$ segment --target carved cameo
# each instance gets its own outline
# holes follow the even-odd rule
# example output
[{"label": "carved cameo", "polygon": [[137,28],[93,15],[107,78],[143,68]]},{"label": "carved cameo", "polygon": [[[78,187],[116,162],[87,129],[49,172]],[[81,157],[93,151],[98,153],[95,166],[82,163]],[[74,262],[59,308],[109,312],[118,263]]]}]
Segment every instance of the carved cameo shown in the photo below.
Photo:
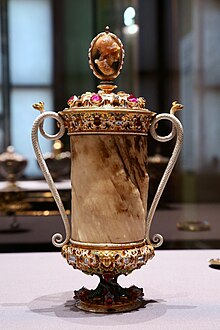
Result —
[{"label": "carved cameo", "polygon": [[119,74],[122,67],[123,62],[124,54],[123,46],[120,40],[113,34],[106,30],[106,32],[101,33],[94,38],[91,44],[89,51],[89,60],[90,66],[94,73],[97,78],[104,80],[112,80],[116,78]]}]

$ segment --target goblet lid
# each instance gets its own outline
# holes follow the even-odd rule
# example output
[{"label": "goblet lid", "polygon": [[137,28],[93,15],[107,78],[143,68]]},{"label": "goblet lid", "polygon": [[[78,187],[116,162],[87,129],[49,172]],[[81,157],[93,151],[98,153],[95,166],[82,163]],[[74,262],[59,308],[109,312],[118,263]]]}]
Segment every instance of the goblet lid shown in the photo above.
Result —
[{"label": "goblet lid", "polygon": [[124,48],[120,39],[114,34],[110,32],[107,26],[105,31],[99,34],[92,40],[88,54],[90,67],[96,77],[100,79],[97,92],[86,92],[79,96],[74,95],[70,97],[67,103],[69,107],[58,113],[64,118],[65,127],[68,129],[68,135],[83,134],[132,134],[147,135],[151,120],[156,114],[145,108],[146,100],[142,97],[137,97],[130,93],[122,91],[115,93],[112,91],[117,88],[113,80],[118,77],[122,68],[124,59]]}]

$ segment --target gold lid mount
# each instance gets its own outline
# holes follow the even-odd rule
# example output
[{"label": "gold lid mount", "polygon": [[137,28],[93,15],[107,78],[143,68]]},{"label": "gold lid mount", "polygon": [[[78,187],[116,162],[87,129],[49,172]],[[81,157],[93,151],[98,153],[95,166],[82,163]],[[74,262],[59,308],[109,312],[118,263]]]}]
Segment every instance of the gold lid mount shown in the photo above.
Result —
[{"label": "gold lid mount", "polygon": [[107,26],[105,31],[97,35],[92,41],[88,52],[90,69],[91,68],[94,75],[102,81],[98,84],[99,92],[86,92],[79,96],[74,95],[69,99],[67,103],[69,107],[63,111],[59,112],[63,119],[69,135],[78,134],[134,134],[147,135],[151,120],[155,114],[145,108],[145,100],[141,97],[138,98],[131,94],[121,91],[114,93],[113,90],[117,87],[113,81],[119,75],[123,65],[124,55],[124,48],[120,39],[114,34],[110,32]]}]

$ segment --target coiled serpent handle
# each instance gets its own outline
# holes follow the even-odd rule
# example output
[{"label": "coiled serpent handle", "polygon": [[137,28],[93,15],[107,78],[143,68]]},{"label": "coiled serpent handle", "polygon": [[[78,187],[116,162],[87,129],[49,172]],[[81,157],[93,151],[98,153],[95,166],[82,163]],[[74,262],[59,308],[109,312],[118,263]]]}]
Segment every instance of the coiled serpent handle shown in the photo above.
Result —
[{"label": "coiled serpent handle", "polygon": [[[175,111],[182,109],[183,107],[182,105],[177,103],[178,102],[173,102],[173,105],[170,111],[170,114],[163,113],[156,116],[153,120],[151,124],[150,130],[152,137],[156,140],[160,142],[166,142],[171,140],[176,135],[176,141],[174,149],[158,187],[146,219],[146,227],[145,225],[146,231],[145,236],[147,243],[151,245],[156,248],[162,245],[163,241],[163,237],[159,234],[154,235],[151,242],[150,235],[150,230],[152,222],[157,206],[165,187],[174,167],[179,155],[183,141],[183,129],[182,125],[178,119],[174,115]],[[156,130],[158,122],[162,120],[169,120],[172,124],[172,129],[170,133],[166,136],[161,136],[157,134]]]},{"label": "coiled serpent handle", "polygon": [[[57,205],[63,221],[65,229],[66,235],[65,239],[63,239],[63,236],[59,233],[54,234],[52,238],[52,243],[57,247],[61,247],[70,241],[70,226],[69,221],[59,194],[47,166],[42,154],[39,144],[38,134],[38,130],[40,130],[41,135],[47,139],[51,140],[55,140],[60,138],[65,134],[65,129],[63,121],[61,117],[57,113],[53,112],[44,112],[44,105],[42,101],[38,103],[33,105],[34,108],[39,110],[41,113],[34,122],[32,129],[32,142],[33,146],[39,165],[54,198]],[[52,118],[56,120],[59,124],[59,130],[55,135],[51,135],[45,132],[43,126],[44,120],[48,118]]]}]

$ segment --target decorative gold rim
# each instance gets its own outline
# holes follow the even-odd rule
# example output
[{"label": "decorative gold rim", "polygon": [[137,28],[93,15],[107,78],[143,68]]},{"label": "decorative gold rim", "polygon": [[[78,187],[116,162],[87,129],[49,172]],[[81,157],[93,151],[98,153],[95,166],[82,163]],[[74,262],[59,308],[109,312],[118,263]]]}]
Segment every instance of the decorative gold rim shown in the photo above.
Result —
[{"label": "decorative gold rim", "polygon": [[67,244],[62,247],[62,255],[66,258],[69,265],[73,266],[73,268],[78,269],[88,274],[93,275],[93,274],[100,275],[108,273],[115,274],[124,274],[126,275],[130,273],[134,270],[139,268],[145,264],[148,260],[153,258],[154,254],[154,249],[151,245],[147,245],[145,242],[141,245],[137,241],[137,246],[133,246],[122,249],[120,245],[118,245],[118,248],[112,249],[101,249],[100,246],[89,248],[90,247],[85,248],[78,245],[72,244]]},{"label": "decorative gold rim", "polygon": [[118,313],[127,312],[135,310],[137,310],[145,305],[145,301],[140,299],[136,299],[138,300],[132,300],[126,303],[122,303],[114,304],[112,308],[109,307],[104,305],[99,305],[97,304],[95,305],[91,303],[88,303],[81,301],[80,300],[75,302],[76,307],[80,309],[88,312],[99,313]]},{"label": "decorative gold rim", "polygon": [[105,109],[106,108],[95,107],[89,108],[83,107],[79,107],[81,108],[67,108],[62,111],[60,111],[57,113],[63,117],[63,115],[67,115],[71,114],[73,115],[77,114],[92,113],[99,113],[101,114],[112,113],[116,114],[121,113],[125,115],[128,114],[141,114],[146,115],[150,117],[153,117],[157,114],[147,109],[138,109],[132,108],[132,110],[130,109],[125,108],[123,109],[119,107],[109,107]]},{"label": "decorative gold rim", "polygon": [[145,240],[135,241],[136,242],[122,243],[98,243],[84,242],[76,241],[72,239],[70,239],[70,242],[71,244],[80,248],[93,249],[105,249],[109,250],[113,249],[124,249],[137,248],[141,247],[145,245]]},{"label": "decorative gold rim", "polygon": [[80,134],[128,134],[147,135],[151,122],[153,115],[151,112],[137,111],[126,112],[124,111],[94,111],[87,111],[89,112],[77,111],[73,112],[73,111],[67,112],[69,111],[61,112],[59,113],[64,121],[65,128],[67,128],[69,135]]}]

